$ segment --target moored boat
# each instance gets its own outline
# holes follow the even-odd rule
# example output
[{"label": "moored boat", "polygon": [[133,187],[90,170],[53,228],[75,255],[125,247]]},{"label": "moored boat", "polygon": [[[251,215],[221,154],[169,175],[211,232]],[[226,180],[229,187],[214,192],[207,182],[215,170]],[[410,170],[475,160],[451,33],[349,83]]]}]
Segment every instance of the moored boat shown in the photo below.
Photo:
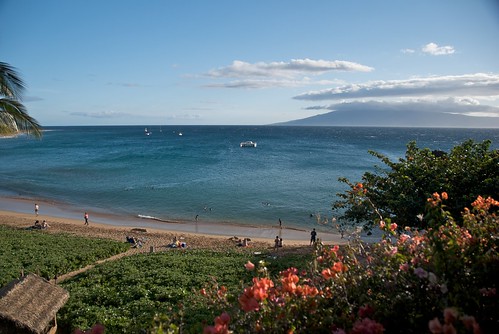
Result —
[{"label": "moored boat", "polygon": [[240,143],[240,147],[257,147],[257,143],[252,141],[245,141]]}]

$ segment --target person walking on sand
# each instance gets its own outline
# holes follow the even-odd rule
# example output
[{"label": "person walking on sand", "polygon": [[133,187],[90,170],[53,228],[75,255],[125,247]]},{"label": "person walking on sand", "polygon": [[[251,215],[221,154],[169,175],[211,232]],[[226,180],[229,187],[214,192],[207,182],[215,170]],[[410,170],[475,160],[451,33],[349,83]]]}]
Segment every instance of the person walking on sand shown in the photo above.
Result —
[{"label": "person walking on sand", "polygon": [[280,218],[279,219],[279,227],[282,228],[282,222]]},{"label": "person walking on sand", "polygon": [[39,206],[36,202],[35,204],[35,208],[34,209],[36,217],[37,216],[39,215]]},{"label": "person walking on sand", "polygon": [[88,218],[89,220],[89,216],[87,212],[85,212],[84,217],[85,221],[85,225],[89,225]]},{"label": "person walking on sand", "polygon": [[316,240],[317,233],[315,229],[315,227],[311,232],[311,234],[310,245],[315,244]]}]

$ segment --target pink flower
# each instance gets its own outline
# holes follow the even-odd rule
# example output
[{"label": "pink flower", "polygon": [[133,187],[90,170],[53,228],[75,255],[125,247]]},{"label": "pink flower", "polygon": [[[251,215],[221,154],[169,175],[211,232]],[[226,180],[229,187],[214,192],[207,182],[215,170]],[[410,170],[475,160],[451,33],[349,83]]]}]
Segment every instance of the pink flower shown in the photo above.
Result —
[{"label": "pink flower", "polygon": [[444,311],[444,320],[446,324],[452,324],[458,317],[458,311],[454,308],[446,308]]},{"label": "pink flower", "polygon": [[466,329],[471,330],[477,325],[475,318],[473,316],[463,315],[461,318],[461,320],[463,323]]},{"label": "pink flower", "polygon": [[391,225],[390,223],[390,230],[393,231],[397,229],[398,225],[396,223],[392,223]]},{"label": "pink flower", "polygon": [[380,229],[384,229],[386,226],[386,224],[382,219],[379,224]]},{"label": "pink flower", "polygon": [[409,264],[407,263],[403,263],[405,264],[401,264],[399,268],[402,271],[407,272],[409,268]]},{"label": "pink flower", "polygon": [[367,304],[361,307],[360,306],[358,313],[359,317],[364,318],[366,318],[370,316],[374,313],[374,309],[369,305]]},{"label": "pink flower", "polygon": [[228,324],[230,320],[230,316],[225,312],[219,316],[215,318],[215,325],[213,326],[206,326],[203,331],[204,334],[228,334],[229,332],[228,328]]},{"label": "pink flower", "polygon": [[381,334],[383,333],[385,329],[384,329],[383,325],[369,318],[363,318],[365,319],[358,320],[355,322],[351,332],[349,333],[356,334]]},{"label": "pink flower", "polygon": [[246,270],[251,271],[252,271],[255,269],[255,265],[252,262],[248,261],[245,265]]},{"label": "pink flower", "polygon": [[443,327],[443,333],[446,334],[457,334],[457,332],[455,328],[452,324],[444,324]]},{"label": "pink flower", "polygon": [[429,327],[430,332],[434,334],[441,333],[442,333],[442,326],[438,318],[436,317],[432,320],[430,320],[428,325]]},{"label": "pink flower", "polygon": [[400,234],[399,241],[400,243],[404,243],[411,238],[410,237],[410,236],[406,234],[402,234],[401,236]]}]

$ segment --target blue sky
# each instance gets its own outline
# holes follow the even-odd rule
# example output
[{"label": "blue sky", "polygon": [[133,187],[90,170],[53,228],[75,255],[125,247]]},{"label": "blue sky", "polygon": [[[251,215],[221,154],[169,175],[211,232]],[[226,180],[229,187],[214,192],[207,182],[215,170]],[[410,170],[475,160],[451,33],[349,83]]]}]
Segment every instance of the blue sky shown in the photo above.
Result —
[{"label": "blue sky", "polygon": [[261,1],[73,0],[0,0],[0,14],[3,27],[0,31],[1,61],[16,67],[28,86],[24,100],[30,114],[43,125],[65,125],[246,124],[259,125],[298,119],[341,109],[354,103],[367,111],[374,104],[421,105],[421,109],[443,110],[483,117],[499,117],[499,6],[495,0],[319,1]]}]

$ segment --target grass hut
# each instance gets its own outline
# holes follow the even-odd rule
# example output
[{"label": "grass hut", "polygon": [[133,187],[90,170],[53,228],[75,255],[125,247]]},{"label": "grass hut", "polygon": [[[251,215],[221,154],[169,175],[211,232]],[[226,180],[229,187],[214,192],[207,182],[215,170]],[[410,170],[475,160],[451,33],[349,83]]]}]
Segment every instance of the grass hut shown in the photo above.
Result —
[{"label": "grass hut", "polygon": [[69,293],[64,289],[34,274],[30,274],[13,281],[0,289],[0,333],[34,333],[38,334],[55,333],[57,327],[56,318],[56,314],[61,307],[65,304],[69,297]]}]

